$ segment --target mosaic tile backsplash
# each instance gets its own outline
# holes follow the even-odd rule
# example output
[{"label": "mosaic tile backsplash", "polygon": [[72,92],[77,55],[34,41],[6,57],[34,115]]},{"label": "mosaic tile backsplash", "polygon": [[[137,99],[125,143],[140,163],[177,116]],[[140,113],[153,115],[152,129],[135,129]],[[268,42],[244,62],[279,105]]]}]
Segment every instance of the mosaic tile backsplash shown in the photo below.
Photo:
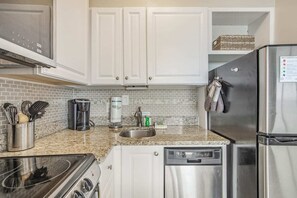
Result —
[{"label": "mosaic tile backsplash", "polygon": [[[40,138],[55,132],[67,128],[67,116],[67,101],[73,97],[73,89],[69,88],[46,85],[33,83],[29,82],[17,81],[5,79],[0,79],[0,103],[1,105],[6,102],[9,102],[15,105],[20,109],[21,103],[25,100],[29,100],[33,102],[39,100],[43,100],[49,102],[50,106],[46,109],[46,113],[44,115],[41,119],[36,120],[36,138]],[[0,119],[0,150],[6,150],[7,134],[7,121],[5,116],[1,110]]]},{"label": "mosaic tile backsplash", "polygon": [[122,121],[123,125],[136,125],[136,121],[134,117],[135,112],[140,105],[142,112],[149,112],[153,122],[161,122],[168,125],[198,125],[197,104],[197,89],[173,89],[135,90],[131,91],[116,89],[79,89],[75,91],[75,98],[87,98],[91,100],[91,118],[96,124],[103,125],[109,124],[108,110],[110,105],[110,98],[113,96],[118,96],[129,95],[129,105],[126,106],[122,105]]},{"label": "mosaic tile backsplash", "polygon": [[[7,102],[14,104],[20,109],[21,101],[28,100],[33,101],[41,100],[48,101],[50,105],[41,119],[36,120],[36,137],[37,139],[67,128],[67,101],[74,98],[87,98],[91,100],[91,119],[98,125],[109,125],[109,103],[110,97],[128,95],[129,97],[129,105],[122,107],[123,125],[135,125],[136,121],[133,116],[138,106],[141,106],[143,112],[150,112],[153,122],[161,122],[168,125],[198,125],[197,100],[198,97],[196,89],[156,89],[128,91],[123,89],[78,88],[73,88],[41,84],[0,78],[0,104]],[[2,110],[0,113],[0,151],[6,151],[7,133],[7,121]]]}]

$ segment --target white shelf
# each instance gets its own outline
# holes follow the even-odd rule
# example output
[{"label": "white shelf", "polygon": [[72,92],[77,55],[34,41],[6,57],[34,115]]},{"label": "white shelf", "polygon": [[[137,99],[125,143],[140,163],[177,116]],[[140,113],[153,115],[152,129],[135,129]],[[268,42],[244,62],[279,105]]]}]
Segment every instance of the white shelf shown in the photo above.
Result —
[{"label": "white shelf", "polygon": [[239,54],[237,55],[247,54],[253,51],[251,50],[246,50],[248,51],[244,50],[211,50],[209,53],[209,55],[235,55]]},{"label": "white shelf", "polygon": [[274,38],[273,39],[274,33],[273,34],[274,26],[274,8],[266,7],[254,7],[249,8],[213,8],[209,9],[209,51],[208,49],[209,57],[209,70],[219,66],[238,58],[253,51],[254,50],[212,50],[212,42],[220,36],[223,35],[255,35],[255,49],[268,44],[273,44]]}]

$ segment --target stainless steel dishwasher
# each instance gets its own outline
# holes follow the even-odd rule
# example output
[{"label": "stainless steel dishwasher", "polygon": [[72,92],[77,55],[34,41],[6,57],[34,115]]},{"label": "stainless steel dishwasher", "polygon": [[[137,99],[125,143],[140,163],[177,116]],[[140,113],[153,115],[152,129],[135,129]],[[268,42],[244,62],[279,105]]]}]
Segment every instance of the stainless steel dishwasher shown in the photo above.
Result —
[{"label": "stainless steel dishwasher", "polygon": [[223,183],[222,176],[222,152],[221,148],[213,147],[203,147],[199,148],[165,148],[165,197],[168,198],[222,198],[222,187]]}]

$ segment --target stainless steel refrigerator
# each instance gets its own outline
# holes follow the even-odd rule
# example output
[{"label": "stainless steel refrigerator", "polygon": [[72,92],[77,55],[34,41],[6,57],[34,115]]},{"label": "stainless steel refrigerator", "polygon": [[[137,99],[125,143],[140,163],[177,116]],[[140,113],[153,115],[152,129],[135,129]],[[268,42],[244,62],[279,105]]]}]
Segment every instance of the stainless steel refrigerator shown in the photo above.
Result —
[{"label": "stainless steel refrigerator", "polygon": [[224,111],[220,113],[214,112],[209,112],[209,129],[231,140],[232,143],[229,148],[228,163],[228,197],[239,198],[289,198],[297,196],[297,45],[269,45],[254,51],[242,57],[215,69],[209,72],[209,80],[217,79],[221,82],[224,105]]}]

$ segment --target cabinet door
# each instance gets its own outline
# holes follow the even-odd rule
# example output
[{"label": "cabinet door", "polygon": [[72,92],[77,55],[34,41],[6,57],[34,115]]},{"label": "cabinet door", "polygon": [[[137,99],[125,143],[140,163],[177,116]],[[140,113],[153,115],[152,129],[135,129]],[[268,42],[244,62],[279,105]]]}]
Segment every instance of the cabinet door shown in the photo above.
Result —
[{"label": "cabinet door", "polygon": [[164,195],[164,173],[163,175],[164,164],[163,147],[155,146],[123,146],[122,149],[122,198],[140,198],[138,197],[146,198],[162,198]]},{"label": "cabinet door", "polygon": [[92,8],[92,18],[91,53],[91,68],[92,84],[109,85],[123,85],[123,48],[122,50],[123,42],[122,38],[123,33],[122,28],[122,8]]},{"label": "cabinet door", "polygon": [[124,84],[129,85],[129,84],[136,85],[143,85],[147,84],[147,80],[146,45],[146,8],[124,8]]},{"label": "cabinet door", "polygon": [[113,158],[114,154],[112,149],[111,151],[105,159],[99,166],[100,166],[101,174],[99,182],[100,190],[100,196],[106,198],[113,198],[114,196],[114,190],[113,192],[114,184],[114,169],[113,165],[114,161]]},{"label": "cabinet door", "polygon": [[148,31],[148,68],[149,84],[207,84],[208,69],[207,38],[207,14],[206,9],[200,8],[148,8],[148,21],[147,25]]},{"label": "cabinet door", "polygon": [[54,48],[54,58],[57,63],[57,68],[53,69],[42,69],[41,74],[64,80],[86,84],[88,84],[88,73],[89,69],[88,65],[89,56],[88,58],[88,53],[89,45],[88,47],[89,9],[89,2],[84,0],[76,0],[74,4],[72,0],[54,0],[54,36],[53,34],[54,43],[53,50]]}]

